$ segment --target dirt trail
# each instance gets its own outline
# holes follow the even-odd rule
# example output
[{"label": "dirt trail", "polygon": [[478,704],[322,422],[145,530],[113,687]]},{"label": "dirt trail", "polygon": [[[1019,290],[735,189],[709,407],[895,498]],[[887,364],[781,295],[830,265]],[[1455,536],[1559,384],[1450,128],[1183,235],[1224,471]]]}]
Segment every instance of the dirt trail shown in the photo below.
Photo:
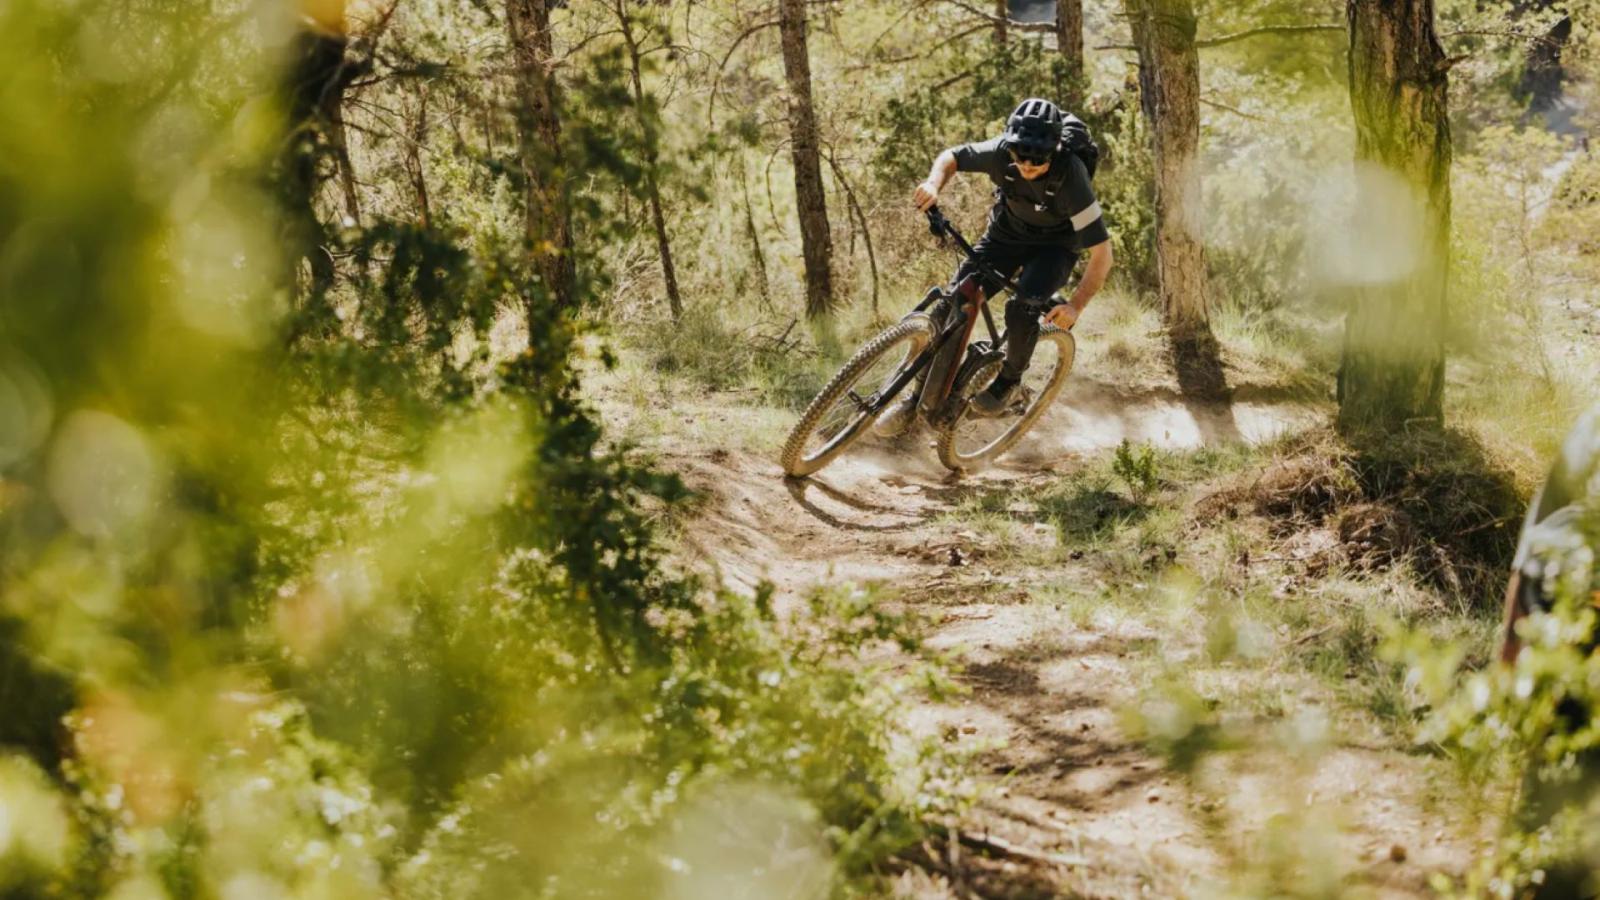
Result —
[{"label": "dirt trail", "polygon": [[[920,897],[1183,896],[1228,865],[1225,856],[1260,829],[1272,829],[1278,809],[1257,772],[1227,773],[1207,797],[1194,792],[1118,728],[1119,712],[1137,697],[1152,657],[1179,659],[1195,650],[1189,637],[1159,633],[1131,618],[1083,628],[1039,587],[1094,589],[1096,574],[1087,561],[1068,562],[1045,569],[989,560],[981,538],[940,519],[973,494],[1041,487],[1125,438],[1179,448],[1232,440],[1259,440],[1305,425],[1326,411],[1266,403],[1197,407],[1159,391],[1133,397],[1087,381],[1004,464],[979,475],[953,480],[925,448],[896,454],[874,447],[846,457],[810,480],[786,481],[773,461],[745,454],[660,445],[661,462],[710,499],[685,536],[733,587],[748,590],[765,579],[777,585],[780,605],[829,582],[889,582],[934,623],[929,644],[957,652],[970,694],[958,703],[915,710],[917,725],[950,741],[994,743],[978,757],[992,790],[962,828],[1007,842],[1022,851],[998,862],[981,860],[970,850],[941,876],[908,871],[895,895]],[[1414,786],[1422,782],[1415,759],[1394,750],[1346,745],[1326,755],[1311,777],[1314,801],[1346,822],[1341,843],[1355,877],[1380,896],[1421,896],[1430,870],[1459,868],[1471,848],[1430,824]],[[1219,802],[1248,825],[1245,835],[1216,836],[1213,812]],[[1025,539],[1056,540],[1052,526],[1028,522],[1019,506]]]}]

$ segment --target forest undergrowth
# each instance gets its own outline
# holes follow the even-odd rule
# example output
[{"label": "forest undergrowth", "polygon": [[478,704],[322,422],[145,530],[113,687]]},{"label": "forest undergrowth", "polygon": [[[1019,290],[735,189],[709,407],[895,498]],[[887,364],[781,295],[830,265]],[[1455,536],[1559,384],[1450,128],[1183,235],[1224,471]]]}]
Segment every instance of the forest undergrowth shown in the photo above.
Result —
[{"label": "forest undergrowth", "polygon": [[[1374,270],[1407,262],[1361,227],[1340,5],[1278,0],[1201,3],[1206,35],[1261,31],[1206,47],[1200,163],[1207,313],[1224,380],[1197,398],[1174,369],[1154,247],[1156,157],[1124,5],[1090,0],[1079,59],[1045,23],[1000,21],[967,3],[529,2],[0,4],[0,897],[292,898],[786,898],[1420,894],[1432,872],[1485,896],[1501,856],[1485,852],[1529,747],[1508,743],[1484,716],[1515,713],[1516,680],[1488,680],[1495,604],[1523,506],[1575,412],[1594,398],[1599,164],[1566,125],[1542,119],[1523,83],[1532,47],[1560,10],[1439,0],[1454,59],[1455,203],[1445,420],[1378,437],[1331,428],[1341,319]],[[807,400],[852,350],[954,269],[907,199],[940,149],[992,136],[1021,97],[1071,99],[1105,154],[1094,184],[1110,224],[1118,270],[1078,325],[1077,396],[993,474],[947,481],[923,446],[868,452],[809,482],[782,481],[772,457]],[[784,11],[809,27],[818,192],[831,212],[829,292],[808,272]],[[967,178],[940,202],[976,238],[991,195]],[[1590,94],[1591,36],[1582,29],[1567,58],[1569,100]],[[1484,707],[1461,706],[1466,685],[1483,685]]]}]

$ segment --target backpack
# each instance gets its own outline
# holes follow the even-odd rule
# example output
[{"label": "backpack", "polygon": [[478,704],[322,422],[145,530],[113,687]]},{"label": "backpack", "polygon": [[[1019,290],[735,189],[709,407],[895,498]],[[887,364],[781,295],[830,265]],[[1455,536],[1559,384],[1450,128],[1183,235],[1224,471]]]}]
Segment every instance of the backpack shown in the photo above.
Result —
[{"label": "backpack", "polygon": [[1064,114],[1061,149],[1074,154],[1083,163],[1092,182],[1100,157],[1100,151],[1092,136],[1087,125],[1075,115]]}]

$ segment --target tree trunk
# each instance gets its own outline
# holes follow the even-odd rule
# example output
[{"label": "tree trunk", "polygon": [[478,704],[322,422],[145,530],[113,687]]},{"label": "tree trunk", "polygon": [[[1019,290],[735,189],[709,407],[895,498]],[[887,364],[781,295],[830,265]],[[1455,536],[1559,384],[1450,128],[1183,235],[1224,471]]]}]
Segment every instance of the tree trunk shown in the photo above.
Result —
[{"label": "tree trunk", "polygon": [[642,83],[640,46],[634,31],[634,23],[623,0],[616,0],[613,10],[618,19],[624,42],[629,54],[631,82],[637,124],[645,135],[644,149],[645,157],[644,184],[650,209],[670,309],[674,322],[682,320],[683,306],[664,217],[659,180],[659,130],[652,121],[647,121],[646,100]]},{"label": "tree trunk", "polygon": [[328,253],[329,235],[314,206],[321,183],[319,162],[329,146],[328,133],[343,99],[343,93],[358,69],[347,57],[348,41],[340,30],[323,26],[320,22],[309,25],[295,37],[285,85],[291,139],[285,143],[278,182],[286,219],[284,242],[292,269],[288,280],[298,286],[298,273],[302,260],[309,266],[311,276],[309,291],[300,292],[302,301],[320,304],[331,289],[336,273],[332,258]]},{"label": "tree trunk", "polygon": [[328,137],[330,144],[334,151],[338,165],[340,184],[344,202],[346,215],[352,225],[359,225],[361,217],[359,199],[353,164],[350,154],[346,129],[341,102],[331,109]]},{"label": "tree trunk", "polygon": [[1181,339],[1208,332],[1206,261],[1201,235],[1202,197],[1199,164],[1199,66],[1195,38],[1197,26],[1192,0],[1124,0],[1139,55],[1142,108],[1152,130],[1154,149],[1157,274],[1163,314],[1171,336]]},{"label": "tree trunk", "polygon": [[1064,100],[1074,113],[1082,114],[1083,98],[1086,93],[1086,74],[1083,39],[1083,0],[1056,0],[1055,27],[1058,50],[1067,66],[1069,84],[1068,93]]},{"label": "tree trunk", "polygon": [[1349,0],[1350,90],[1357,135],[1357,233],[1374,243],[1359,262],[1367,267],[1365,285],[1356,291],[1347,321],[1339,390],[1341,424],[1395,428],[1412,419],[1441,419],[1451,203],[1450,176],[1452,149],[1448,112],[1448,62],[1435,32],[1433,0]]},{"label": "tree trunk", "polygon": [[741,158],[740,163],[740,179],[744,204],[746,232],[751,244],[753,257],[756,267],[761,300],[765,309],[772,311],[770,285],[765,256],[754,217],[748,184],[748,168],[747,161]]},{"label": "tree trunk", "polygon": [[1009,13],[1007,0],[994,0],[994,27],[993,38],[996,45],[1003,48],[1008,42]]},{"label": "tree trunk", "polygon": [[780,0],[780,33],[788,93],[790,136],[806,278],[806,316],[813,321],[826,316],[833,308],[833,291],[831,267],[832,247],[821,166],[819,133],[813,104],[806,30],[805,0]]},{"label": "tree trunk", "polygon": [[553,72],[553,45],[548,0],[506,0],[507,22],[513,57],[521,161],[527,181],[525,200],[525,235],[536,276],[549,292],[550,299],[561,308],[571,308],[575,302],[574,270],[570,204],[567,197],[561,139],[558,89]]},{"label": "tree trunk", "polygon": [[405,157],[405,167],[413,188],[419,223],[425,228],[431,223],[431,211],[422,154],[428,135],[428,89],[424,84],[420,89],[417,111],[411,126]]}]

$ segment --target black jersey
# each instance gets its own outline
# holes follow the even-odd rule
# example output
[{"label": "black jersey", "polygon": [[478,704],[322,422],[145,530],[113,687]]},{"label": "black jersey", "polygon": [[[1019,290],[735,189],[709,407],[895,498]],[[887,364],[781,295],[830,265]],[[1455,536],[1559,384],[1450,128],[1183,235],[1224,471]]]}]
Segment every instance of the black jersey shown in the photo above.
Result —
[{"label": "black jersey", "polygon": [[990,214],[990,230],[998,236],[1019,243],[1066,243],[1081,251],[1110,239],[1086,166],[1076,155],[1065,151],[1056,152],[1048,171],[1031,181],[1022,177],[999,137],[987,141],[963,145],[953,150],[958,171],[986,173],[995,185],[996,202]]}]

